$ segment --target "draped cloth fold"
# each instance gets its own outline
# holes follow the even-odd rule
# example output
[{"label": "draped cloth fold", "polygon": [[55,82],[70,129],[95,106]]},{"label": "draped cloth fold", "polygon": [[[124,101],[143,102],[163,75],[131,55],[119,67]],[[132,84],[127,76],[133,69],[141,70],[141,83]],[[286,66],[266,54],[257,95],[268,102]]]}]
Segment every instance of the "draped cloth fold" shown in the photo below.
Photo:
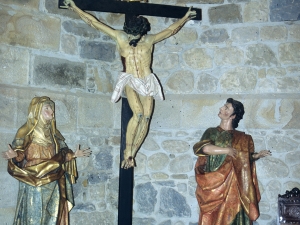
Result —
[{"label": "draped cloth fold", "polygon": [[134,77],[132,74],[124,73],[124,72],[119,75],[118,80],[111,98],[112,103],[113,102],[117,102],[119,99],[126,85],[130,86],[133,89],[139,94],[143,96],[153,96],[153,97],[157,96],[162,100],[164,99],[163,95],[162,88],[156,76],[152,73],[145,77],[141,78]]}]

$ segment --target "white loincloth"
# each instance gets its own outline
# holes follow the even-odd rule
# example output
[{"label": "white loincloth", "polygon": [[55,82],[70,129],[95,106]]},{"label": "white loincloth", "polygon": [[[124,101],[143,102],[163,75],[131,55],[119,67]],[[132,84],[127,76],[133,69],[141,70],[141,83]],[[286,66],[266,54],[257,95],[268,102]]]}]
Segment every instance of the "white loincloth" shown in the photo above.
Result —
[{"label": "white loincloth", "polygon": [[147,76],[143,78],[137,78],[135,77],[131,74],[125,73],[121,73],[118,78],[118,80],[111,98],[112,103],[113,102],[117,102],[119,99],[126,85],[128,85],[139,94],[143,96],[154,96],[152,97],[158,96],[162,100],[164,99],[161,85],[155,75],[152,73]]}]

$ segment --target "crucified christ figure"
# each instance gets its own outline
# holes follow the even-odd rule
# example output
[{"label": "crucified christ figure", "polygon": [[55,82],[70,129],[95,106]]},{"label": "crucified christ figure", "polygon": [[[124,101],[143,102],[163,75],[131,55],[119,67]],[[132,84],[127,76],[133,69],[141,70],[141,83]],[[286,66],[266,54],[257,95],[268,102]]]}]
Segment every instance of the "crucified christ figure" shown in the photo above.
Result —
[{"label": "crucified christ figure", "polygon": [[151,70],[153,45],[175,34],[182,28],[185,23],[196,16],[196,12],[189,9],[183,18],[180,19],[166,29],[156,34],[147,34],[150,29],[150,24],[146,18],[141,16],[133,16],[125,21],[123,30],[116,30],[99,21],[93,16],[79,9],[72,0],[65,0],[64,3],[68,8],[76,12],[81,18],[84,21],[92,27],[110,36],[116,42],[118,51],[121,57],[123,63],[124,69],[120,75],[111,99],[113,103],[118,101],[122,92],[125,91],[133,115],[128,124],[126,134],[126,148],[124,151],[124,159],[121,163],[122,168],[127,169],[135,166],[134,158],[146,136],[148,129],[149,123],[153,110],[153,96],[159,96],[163,101],[163,95],[161,86],[156,77]]}]

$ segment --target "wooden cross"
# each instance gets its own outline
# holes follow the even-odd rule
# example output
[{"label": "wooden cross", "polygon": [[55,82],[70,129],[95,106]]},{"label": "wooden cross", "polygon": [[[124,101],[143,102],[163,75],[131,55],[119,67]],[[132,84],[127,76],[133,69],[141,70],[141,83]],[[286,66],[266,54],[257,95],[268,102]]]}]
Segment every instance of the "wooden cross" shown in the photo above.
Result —
[{"label": "wooden cross", "polygon": [[[144,15],[160,17],[177,18],[181,18],[185,15],[189,8],[185,7],[174,6],[157,4],[143,3],[137,2],[115,1],[111,0],[74,0],[75,4],[81,9],[87,11],[95,11],[115,13],[120,13],[125,14],[125,17],[131,15]],[[134,172],[133,168],[125,169],[120,168],[119,173],[119,192],[118,215],[118,225],[132,225],[132,216],[133,194],[133,188]],[[132,116],[132,112],[129,106],[128,102],[126,98],[122,98],[121,127],[121,135],[120,158],[120,162],[124,161],[123,160],[123,152],[126,147],[126,135],[127,125],[129,121]],[[201,9],[193,8],[192,10],[196,11],[197,15],[193,20],[202,20],[202,13]],[[63,0],[59,0],[59,7],[64,5]]]},{"label": "wooden cross", "polygon": [[[181,18],[185,15],[188,10],[188,7],[173,6],[169,5],[155,4],[145,3],[141,3],[137,1],[130,2],[124,1],[102,0],[74,0],[75,4],[82,10],[116,13],[121,13],[127,15],[141,15],[174,18]],[[201,9],[193,8],[193,10],[197,13],[196,17],[191,20],[202,20],[202,13]],[[59,6],[65,6],[63,2],[65,0],[59,0]]]}]

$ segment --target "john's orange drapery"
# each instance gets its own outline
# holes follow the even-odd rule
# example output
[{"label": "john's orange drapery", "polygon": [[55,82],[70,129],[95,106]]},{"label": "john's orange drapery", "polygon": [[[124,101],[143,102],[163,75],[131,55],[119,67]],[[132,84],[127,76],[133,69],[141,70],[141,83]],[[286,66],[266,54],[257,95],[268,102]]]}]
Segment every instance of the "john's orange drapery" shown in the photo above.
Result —
[{"label": "john's orange drapery", "polygon": [[[256,173],[255,162],[251,160],[251,155],[254,151],[254,144],[251,136],[235,130],[229,131],[225,131],[219,127],[208,129],[204,134],[200,142],[196,143],[194,147],[195,154],[199,156],[195,168],[195,172],[197,184],[196,196],[200,207],[200,212],[199,225],[230,225],[236,220],[236,216],[241,212],[247,215],[249,222],[245,223],[239,222],[236,224],[250,224],[259,217],[259,212],[258,203],[260,199],[260,195]],[[236,159],[225,155],[220,156],[204,155],[201,149],[207,144],[211,144],[223,147],[230,145],[238,151]]]}]

